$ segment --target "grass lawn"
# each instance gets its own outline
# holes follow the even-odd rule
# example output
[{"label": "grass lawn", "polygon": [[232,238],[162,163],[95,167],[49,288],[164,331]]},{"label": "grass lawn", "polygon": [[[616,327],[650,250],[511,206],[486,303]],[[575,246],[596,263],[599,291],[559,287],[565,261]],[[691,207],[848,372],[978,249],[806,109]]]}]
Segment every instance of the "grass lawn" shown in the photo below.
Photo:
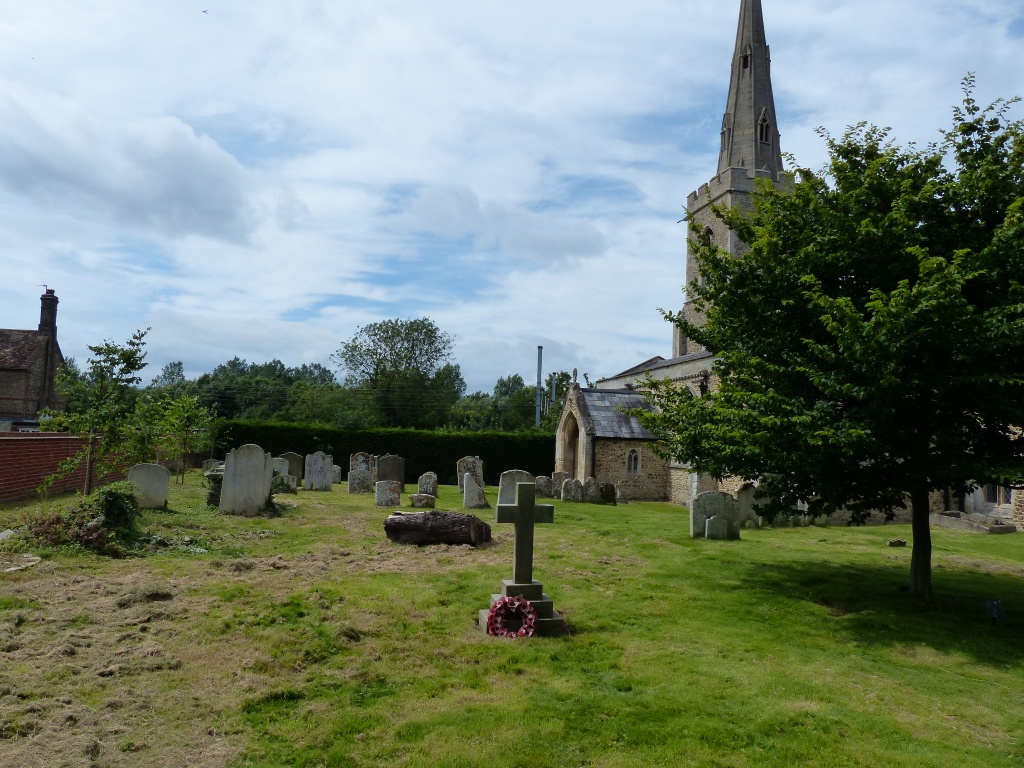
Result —
[{"label": "grass lawn", "polygon": [[[1024,766],[1024,537],[933,530],[936,599],[922,603],[905,595],[911,550],[886,547],[888,538],[910,538],[909,526],[745,530],[740,542],[690,541],[685,510],[665,503],[638,503],[612,508],[556,502],[555,524],[537,527],[535,574],[572,626],[572,636],[514,641],[483,636],[474,625],[477,612],[511,573],[512,527],[494,525],[495,541],[486,547],[410,547],[387,542],[371,496],[349,496],[344,489],[277,498],[284,508],[278,518],[227,518],[205,507],[201,475],[192,473],[183,488],[173,486],[169,511],[146,513],[141,526],[169,544],[158,554],[115,560],[70,551],[32,550],[44,560],[32,569],[0,574],[0,766],[517,766],[571,768],[577,766]],[[35,503],[0,507],[0,530],[39,510]],[[986,617],[985,600],[1001,598],[1008,617],[995,626]],[[442,486],[439,509],[460,509],[458,489]]]}]

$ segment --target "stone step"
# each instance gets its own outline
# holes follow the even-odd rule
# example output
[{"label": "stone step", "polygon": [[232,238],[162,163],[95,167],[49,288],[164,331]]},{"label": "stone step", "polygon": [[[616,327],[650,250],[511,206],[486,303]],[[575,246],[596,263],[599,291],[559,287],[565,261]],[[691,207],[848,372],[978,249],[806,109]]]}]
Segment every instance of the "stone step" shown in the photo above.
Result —
[{"label": "stone step", "polygon": [[[563,616],[556,611],[552,611],[552,616],[548,618],[538,618],[534,635],[544,637],[556,637],[568,634],[567,624]],[[478,628],[486,634],[487,628],[487,620],[489,613],[489,609],[480,609],[478,616]],[[511,629],[518,629],[519,624],[510,620],[507,625]]]},{"label": "stone step", "polygon": [[[543,618],[550,618],[553,613],[553,600],[545,594],[538,600],[529,600],[530,603],[537,615],[538,619]],[[503,595],[491,594],[491,605],[493,606]]]}]

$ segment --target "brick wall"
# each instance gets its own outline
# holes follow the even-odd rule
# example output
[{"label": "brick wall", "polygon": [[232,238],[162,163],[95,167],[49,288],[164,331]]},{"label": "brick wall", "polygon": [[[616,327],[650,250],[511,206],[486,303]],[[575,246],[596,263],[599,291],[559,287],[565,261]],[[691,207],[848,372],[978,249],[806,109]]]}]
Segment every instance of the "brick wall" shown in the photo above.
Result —
[{"label": "brick wall", "polygon": [[[33,495],[44,479],[55,472],[60,462],[73,455],[84,446],[86,439],[62,433],[0,433],[0,502],[15,500]],[[51,492],[56,493],[81,489],[84,485],[85,471],[83,466],[70,476],[54,482]]]}]

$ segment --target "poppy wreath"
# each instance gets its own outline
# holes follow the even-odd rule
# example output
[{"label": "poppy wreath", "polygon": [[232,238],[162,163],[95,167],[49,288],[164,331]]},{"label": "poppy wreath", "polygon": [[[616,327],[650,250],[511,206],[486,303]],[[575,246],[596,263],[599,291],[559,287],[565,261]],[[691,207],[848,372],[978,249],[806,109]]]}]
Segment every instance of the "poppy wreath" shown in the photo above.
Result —
[{"label": "poppy wreath", "polygon": [[[535,610],[529,601],[520,596],[500,597],[492,606],[488,615],[487,624],[487,631],[489,635],[503,637],[531,637],[536,630],[537,615]],[[505,618],[518,617],[523,621],[521,627],[517,630],[507,629],[504,624]]]}]

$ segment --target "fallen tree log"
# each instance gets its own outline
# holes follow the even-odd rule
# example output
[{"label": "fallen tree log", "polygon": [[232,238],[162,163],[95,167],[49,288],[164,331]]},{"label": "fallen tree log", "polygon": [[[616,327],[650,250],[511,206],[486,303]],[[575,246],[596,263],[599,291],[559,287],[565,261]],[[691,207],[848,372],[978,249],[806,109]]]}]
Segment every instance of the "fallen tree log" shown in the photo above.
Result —
[{"label": "fallen tree log", "polygon": [[490,526],[475,516],[454,512],[429,511],[425,513],[414,513],[394,512],[384,522],[385,533],[389,539],[401,543],[424,545],[435,544],[474,545],[488,542],[492,539]]}]

